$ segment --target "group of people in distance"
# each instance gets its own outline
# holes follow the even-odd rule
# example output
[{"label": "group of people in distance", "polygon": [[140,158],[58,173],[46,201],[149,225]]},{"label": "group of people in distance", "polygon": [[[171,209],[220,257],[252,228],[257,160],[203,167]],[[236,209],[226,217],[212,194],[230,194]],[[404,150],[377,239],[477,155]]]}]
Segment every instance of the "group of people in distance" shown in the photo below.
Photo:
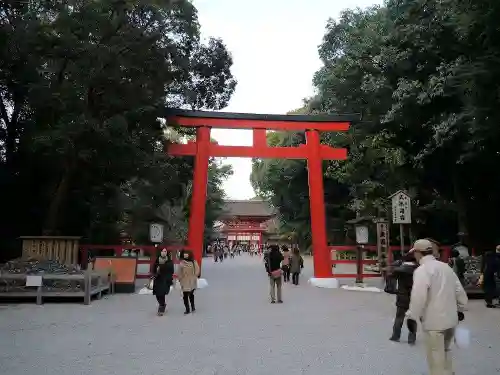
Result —
[{"label": "group of people in distance", "polygon": [[[464,320],[464,309],[469,300],[463,287],[464,283],[463,267],[457,254],[452,254],[453,261],[448,264],[439,260],[439,250],[437,242],[430,239],[418,239],[401,261],[395,263],[390,267],[386,287],[386,292],[397,294],[396,301],[396,314],[390,341],[400,341],[402,327],[406,318],[409,333],[408,344],[414,344],[417,336],[417,322],[421,321],[424,334],[424,338],[430,375],[453,375],[450,347],[455,335],[455,330],[459,323]],[[500,246],[497,246],[496,251],[483,256],[480,283],[488,282],[488,286],[484,288],[487,307],[494,307],[492,295],[496,295],[496,277],[500,277]],[[388,290],[387,286],[392,284],[389,280],[397,280],[397,287],[393,290]]]},{"label": "group of people in distance", "polygon": [[186,315],[196,311],[195,304],[195,298],[194,293],[197,287],[197,282],[200,275],[200,268],[194,257],[192,252],[187,250],[182,250],[179,254],[179,264],[176,272],[173,260],[170,252],[166,249],[162,249],[154,265],[153,287],[153,291],[158,303],[158,310],[157,315],[162,316],[166,311],[166,297],[174,284],[174,273],[176,273],[179,285],[182,292],[182,296],[185,309],[184,315]]},{"label": "group of people in distance", "polygon": [[224,243],[214,243],[207,247],[207,252],[212,253],[214,262],[218,262],[222,263],[224,259],[231,258],[235,258],[236,255],[242,255],[242,253],[247,253],[252,256],[257,255],[259,250],[258,246],[254,245],[240,244],[234,244],[228,245]]},{"label": "group of people in distance", "polygon": [[283,303],[282,294],[282,284],[290,282],[290,277],[291,275],[293,285],[299,285],[299,277],[304,265],[303,259],[298,248],[293,248],[292,252],[290,252],[287,246],[283,245],[280,252],[279,245],[270,245],[265,253],[264,258],[265,268],[269,278],[270,286],[270,297],[271,303]]}]

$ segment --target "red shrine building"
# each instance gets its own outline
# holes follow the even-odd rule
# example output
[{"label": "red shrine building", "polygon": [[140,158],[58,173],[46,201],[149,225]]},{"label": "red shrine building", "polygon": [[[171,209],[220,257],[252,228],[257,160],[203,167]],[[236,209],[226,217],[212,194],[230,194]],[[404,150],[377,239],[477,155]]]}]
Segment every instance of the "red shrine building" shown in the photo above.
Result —
[{"label": "red shrine building", "polygon": [[224,205],[223,212],[219,219],[222,224],[218,227],[219,238],[226,241],[230,247],[234,244],[250,245],[251,247],[260,249],[261,247],[273,233],[270,232],[272,219],[276,216],[276,212],[266,201],[255,199],[253,200],[227,200]]}]

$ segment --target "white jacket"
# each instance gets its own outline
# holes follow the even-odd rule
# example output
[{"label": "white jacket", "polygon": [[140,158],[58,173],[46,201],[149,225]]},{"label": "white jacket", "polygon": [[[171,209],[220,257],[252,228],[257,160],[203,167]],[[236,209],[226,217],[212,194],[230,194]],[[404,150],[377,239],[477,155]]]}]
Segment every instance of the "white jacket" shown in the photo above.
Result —
[{"label": "white jacket", "polygon": [[456,327],[458,323],[458,311],[462,312],[467,304],[468,300],[467,296],[458,278],[452,268],[448,264],[438,261],[433,255],[427,255],[421,259],[420,265],[415,271],[413,277],[414,281],[411,296],[410,306],[406,316],[417,321],[421,319],[424,331],[441,331]]}]

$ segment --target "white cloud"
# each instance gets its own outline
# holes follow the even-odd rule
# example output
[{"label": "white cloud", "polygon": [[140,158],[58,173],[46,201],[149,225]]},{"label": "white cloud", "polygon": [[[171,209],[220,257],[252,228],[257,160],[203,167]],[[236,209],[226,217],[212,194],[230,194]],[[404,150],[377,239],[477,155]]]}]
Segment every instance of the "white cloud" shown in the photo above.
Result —
[{"label": "white cloud", "polygon": [[[199,12],[199,17],[204,37],[221,37],[232,54],[234,62],[232,72],[238,81],[238,85],[229,105],[224,111],[254,113],[284,113],[302,106],[302,99],[313,94],[312,77],[321,65],[317,52],[317,48],[323,37],[327,20],[331,17],[336,18],[342,9],[369,6],[382,1],[370,0],[256,0],[250,2],[239,0],[192,0]],[[225,160],[233,165],[234,175],[223,185],[228,197],[236,199],[245,199],[253,197],[254,193],[249,181],[251,170],[251,159],[231,158]],[[220,144],[235,145],[251,145],[251,131],[213,130],[212,135]]]}]

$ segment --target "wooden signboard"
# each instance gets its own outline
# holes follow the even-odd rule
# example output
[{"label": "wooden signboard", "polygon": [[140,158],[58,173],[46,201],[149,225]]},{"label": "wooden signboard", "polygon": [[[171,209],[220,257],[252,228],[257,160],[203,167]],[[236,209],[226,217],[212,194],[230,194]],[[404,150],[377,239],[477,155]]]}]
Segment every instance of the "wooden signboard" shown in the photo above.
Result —
[{"label": "wooden signboard", "polygon": [[135,287],[137,268],[137,257],[106,257],[96,257],[94,263],[94,270],[99,271],[103,271],[110,270],[114,275],[116,292],[131,293],[135,292]]}]

